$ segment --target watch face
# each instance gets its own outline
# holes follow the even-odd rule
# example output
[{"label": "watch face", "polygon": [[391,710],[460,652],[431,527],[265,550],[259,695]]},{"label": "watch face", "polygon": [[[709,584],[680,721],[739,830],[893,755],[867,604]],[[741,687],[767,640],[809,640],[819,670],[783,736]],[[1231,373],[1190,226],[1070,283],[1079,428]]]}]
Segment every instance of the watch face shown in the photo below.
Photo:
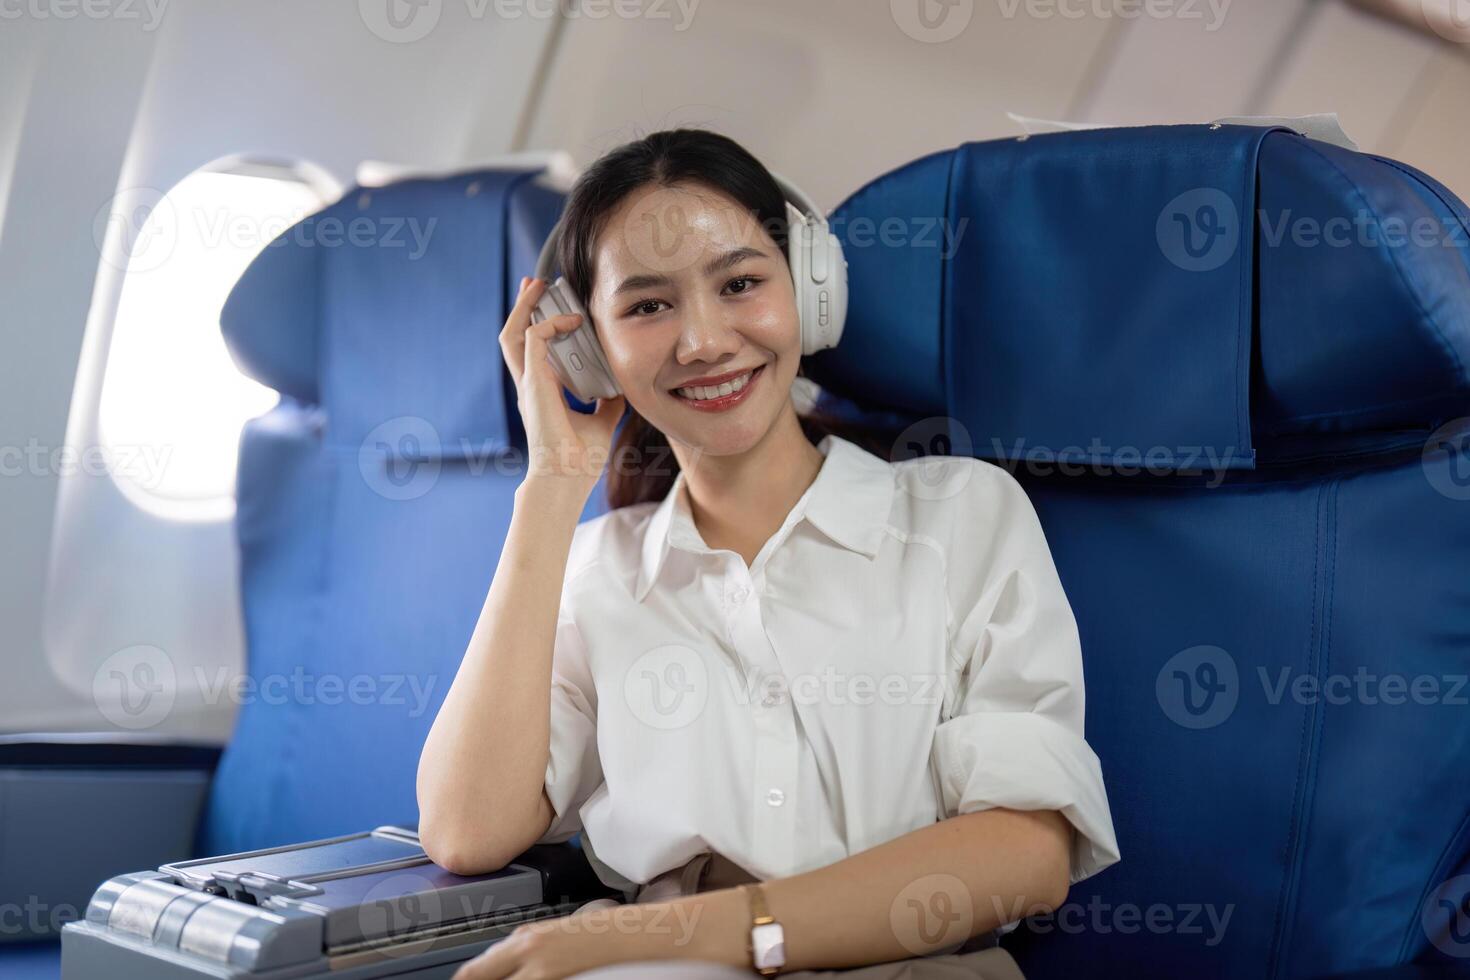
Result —
[{"label": "watch face", "polygon": [[757,969],[783,966],[785,962],[784,945],[784,933],[780,923],[768,923],[752,927],[752,943],[754,964]]}]

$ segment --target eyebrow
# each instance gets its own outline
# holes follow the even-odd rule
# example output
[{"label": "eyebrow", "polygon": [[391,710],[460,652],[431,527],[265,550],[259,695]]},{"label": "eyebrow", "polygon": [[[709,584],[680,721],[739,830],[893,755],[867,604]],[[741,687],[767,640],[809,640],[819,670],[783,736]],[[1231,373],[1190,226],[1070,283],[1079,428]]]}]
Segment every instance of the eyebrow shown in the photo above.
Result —
[{"label": "eyebrow", "polygon": [[[765,258],[769,256],[764,251],[750,246],[743,246],[729,251],[707,263],[701,271],[707,277],[732,267],[749,258]],[[627,292],[670,285],[670,278],[662,275],[636,275],[625,278],[613,293],[619,295]]]}]

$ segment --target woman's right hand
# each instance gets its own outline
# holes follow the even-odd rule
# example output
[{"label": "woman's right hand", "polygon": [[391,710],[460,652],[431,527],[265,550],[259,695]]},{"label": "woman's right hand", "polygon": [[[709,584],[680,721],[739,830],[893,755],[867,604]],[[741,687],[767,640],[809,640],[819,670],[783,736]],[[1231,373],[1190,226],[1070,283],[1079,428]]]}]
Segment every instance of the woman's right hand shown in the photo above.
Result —
[{"label": "woman's right hand", "polygon": [[522,278],[519,296],[499,336],[502,351],[517,389],[517,400],[526,433],[529,455],[527,477],[578,477],[586,483],[588,491],[601,475],[609,456],[613,432],[624,411],[625,398],[598,399],[594,413],[586,414],[573,410],[564,397],[562,383],[547,358],[547,343],[552,337],[572,331],[582,320],[578,314],[559,315],[532,325],[531,313],[547,286],[545,280]]}]

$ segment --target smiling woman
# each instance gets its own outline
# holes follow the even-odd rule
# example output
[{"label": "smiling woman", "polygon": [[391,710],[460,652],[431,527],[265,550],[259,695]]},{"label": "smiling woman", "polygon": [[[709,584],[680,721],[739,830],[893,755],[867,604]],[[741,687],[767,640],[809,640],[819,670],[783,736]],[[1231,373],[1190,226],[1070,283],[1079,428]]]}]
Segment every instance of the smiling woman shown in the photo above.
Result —
[{"label": "smiling woman", "polygon": [[[549,293],[544,279],[525,280],[500,338],[525,420],[533,465],[520,488],[505,550],[462,664],[425,744],[418,773],[421,841],[435,861],[463,874],[498,868],[534,842],[560,842],[578,833],[598,876],[633,900],[639,927],[610,936],[603,919],[621,910],[595,902],[566,921],[529,924],[462,970],[463,977],[617,975],[617,964],[634,960],[645,976],[663,959],[668,976],[723,976],[742,965],[769,972],[864,967],[856,976],[1017,975],[995,938],[1025,915],[1056,908],[1071,885],[1120,859],[1098,760],[1084,739],[1080,638],[1037,517],[1019,483],[997,466],[969,458],[944,459],[937,493],[928,470],[865,449],[798,416],[792,388],[818,322],[840,337],[831,302],[807,304],[807,266],[845,282],[840,262],[791,244],[790,192],[733,140],[698,130],[666,130],[615,150],[592,166],[572,189],[555,242],[566,280],[552,289],[551,317],[533,321]],[[610,378],[592,414],[570,411],[547,353],[552,345],[591,329]],[[611,450],[609,514],[576,524]],[[671,911],[690,915],[693,934],[677,940],[653,922]],[[984,542],[965,536],[975,526],[992,529]]]},{"label": "smiling woman", "polygon": [[[790,399],[803,356],[836,345],[847,298],[840,246],[805,193],[778,179],[729,139],[697,130],[670,130],[623,146],[595,163],[574,192],[551,243],[573,299],[568,308],[587,311],[600,339],[627,361],[622,370],[654,394],[650,399],[633,398],[615,444],[607,484],[608,503],[614,508],[665,497],[677,469],[647,464],[670,456],[669,436],[710,449],[709,436],[737,437],[746,419],[769,414],[761,409],[737,415],[734,409],[764,399],[770,406]],[[637,377],[637,365],[648,363],[637,345],[661,342],[659,331],[711,322],[704,317],[714,308],[771,334],[796,333],[796,348],[776,357],[777,348],[754,344],[714,373],[696,363],[719,357],[732,332],[707,347],[708,336],[693,332],[680,335],[679,367],[647,380]],[[799,404],[797,419],[810,444],[832,433],[881,453],[875,437],[808,404]],[[724,416],[718,425],[695,436],[687,411]],[[781,319],[794,304],[797,324]]]}]

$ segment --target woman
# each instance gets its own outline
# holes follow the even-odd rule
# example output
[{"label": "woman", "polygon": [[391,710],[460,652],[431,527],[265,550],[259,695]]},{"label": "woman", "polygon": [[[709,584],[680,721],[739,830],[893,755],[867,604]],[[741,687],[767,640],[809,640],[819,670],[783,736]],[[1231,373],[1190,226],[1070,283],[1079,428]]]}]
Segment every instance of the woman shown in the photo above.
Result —
[{"label": "woman", "polygon": [[[461,977],[747,977],[754,946],[784,940],[784,973],[850,968],[851,977],[1020,975],[994,938],[1022,917],[1057,908],[1071,885],[1119,859],[1099,765],[1083,737],[1083,688],[1078,633],[1034,511],[1018,483],[999,466],[964,458],[892,463],[798,415],[791,392],[802,354],[781,191],[763,166],[732,140],[701,130],[659,131],[608,153],[580,178],[567,203],[558,260],[597,332],[622,393],[585,414],[570,411],[546,355],[548,338],[577,327],[576,314],[529,323],[545,282],[526,280],[499,339],[517,388],[531,455],[498,568],[467,653],[425,744],[418,776],[422,842],[434,861],[462,874],[497,869],[532,844],[583,835],[583,847],[603,879],[634,902],[598,901],[568,917],[526,925],[460,970]],[[576,522],[605,466],[612,511],[580,526]],[[754,908],[780,924],[753,934]]]}]

